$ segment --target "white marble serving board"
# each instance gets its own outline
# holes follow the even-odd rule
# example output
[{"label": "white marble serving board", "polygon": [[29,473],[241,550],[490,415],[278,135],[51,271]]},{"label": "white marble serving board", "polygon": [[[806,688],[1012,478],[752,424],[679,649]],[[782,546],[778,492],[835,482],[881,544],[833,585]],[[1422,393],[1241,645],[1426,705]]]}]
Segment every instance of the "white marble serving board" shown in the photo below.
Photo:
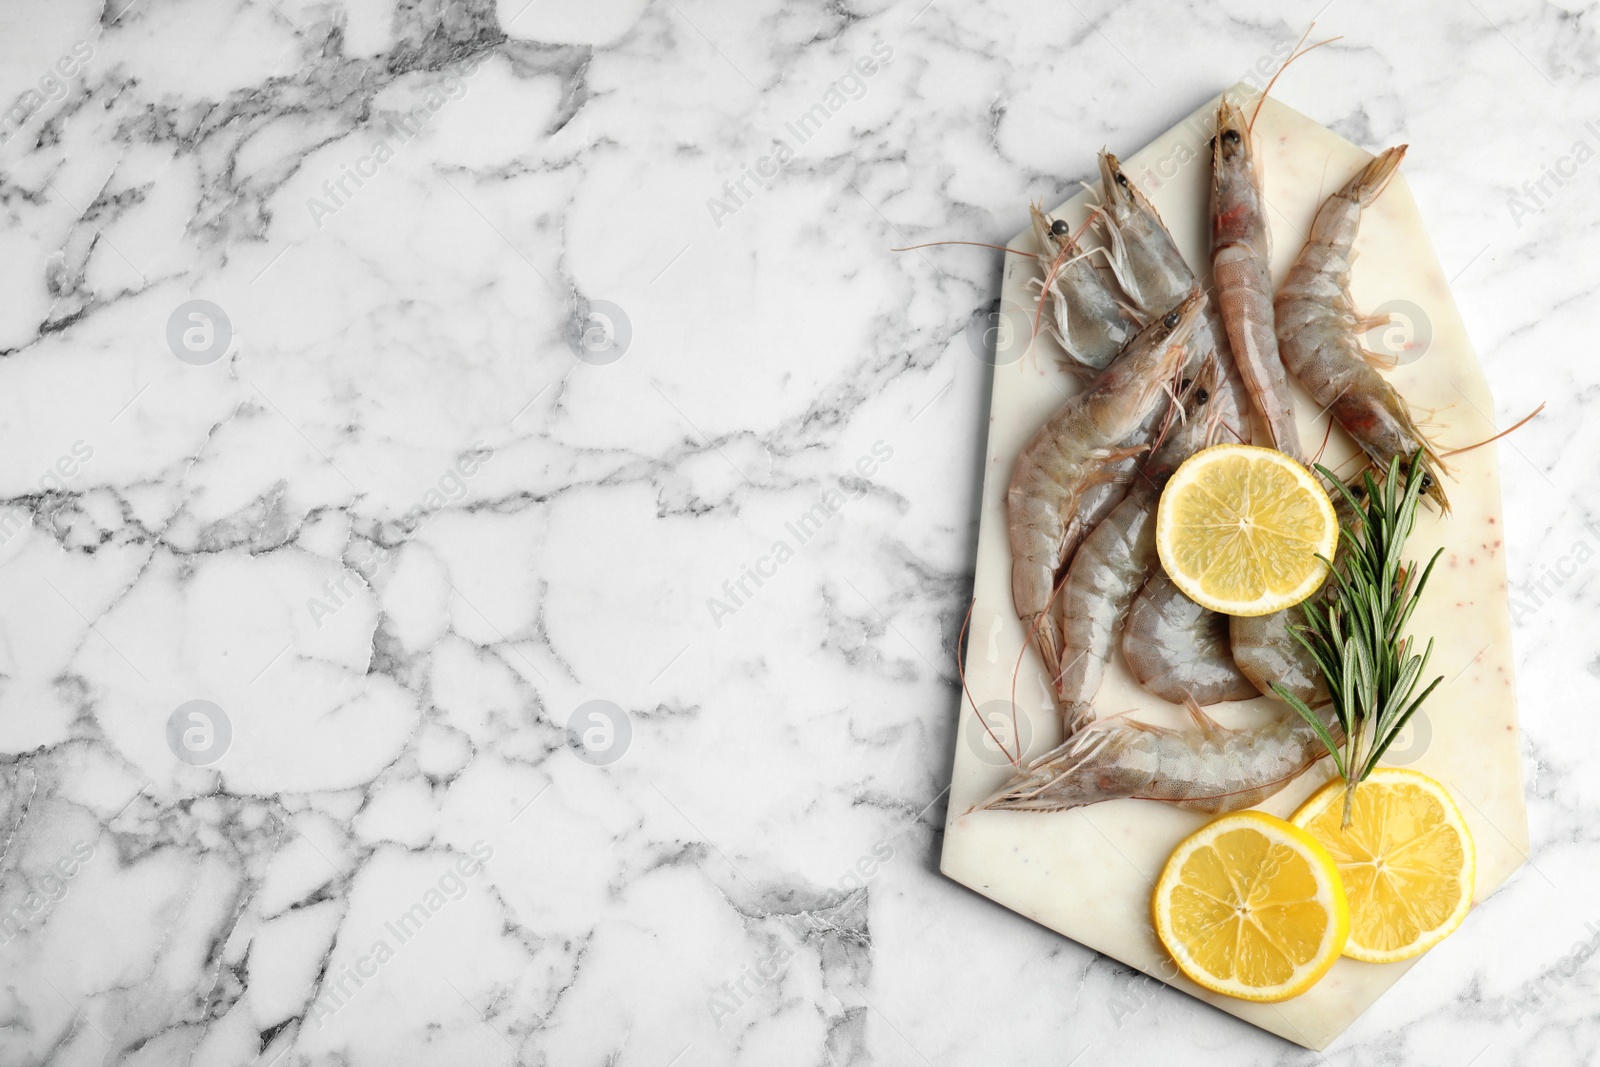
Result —
[{"label": "white marble serving board", "polygon": [[[1279,1005],[1253,1004],[1204,991],[1178,975],[1154,935],[1148,913],[1152,883],[1173,846],[1207,818],[1139,799],[1122,800],[1065,813],[964,812],[1008,778],[1009,770],[965,704],[955,757],[941,870],[949,877],[1044,925],[1299,1045],[1322,1050],[1409,969],[1410,964],[1373,965],[1343,959],[1308,993]],[[1437,638],[1432,668],[1446,679],[1396,748],[1395,759],[1447,782],[1465,813],[1479,849],[1475,900],[1481,902],[1510,876],[1528,851],[1520,765],[1497,452],[1492,445],[1453,458],[1452,516],[1422,516],[1410,545],[1416,558],[1446,549],[1414,620],[1415,632]],[[1352,286],[1359,309],[1368,314],[1395,300],[1412,323],[1385,334],[1407,360],[1389,378],[1418,411],[1432,411],[1430,431],[1445,450],[1495,434],[1491,396],[1402,172],[1363,219]],[[1008,699],[1025,634],[1011,604],[1004,495],[1015,458],[1030,435],[1076,386],[1056,364],[1059,351],[1049,339],[1014,330],[1002,335],[997,349],[966,679],[974,698],[1006,735],[1008,719],[993,712]],[[1272,229],[1274,281],[1281,282],[1323,197],[1346,181],[1371,155],[1282,104],[1268,99],[1255,126]],[[1192,265],[1205,265],[1213,99],[1143,150],[1123,159],[1128,172],[1153,200]],[[1036,654],[1025,653],[1016,689],[1029,758],[1056,744],[1058,729]],[[1132,709],[1149,721],[1182,726],[1181,711],[1139,690],[1118,657],[1098,696],[1102,716]],[[1002,306],[1032,310],[1026,283],[1038,273],[1033,259],[1007,256]],[[1326,760],[1261,807],[1285,816],[1332,772]],[[1228,726],[1264,720],[1283,707],[1262,699],[1212,709]],[[1296,386],[1302,435],[1314,451],[1329,422]],[[1353,444],[1335,427],[1322,461],[1333,467],[1354,455]],[[1088,217],[1086,192],[1054,210],[1075,223]],[[1030,232],[1012,239],[1011,248],[1037,251]],[[1241,99],[1254,92],[1242,84],[1228,91]]]}]

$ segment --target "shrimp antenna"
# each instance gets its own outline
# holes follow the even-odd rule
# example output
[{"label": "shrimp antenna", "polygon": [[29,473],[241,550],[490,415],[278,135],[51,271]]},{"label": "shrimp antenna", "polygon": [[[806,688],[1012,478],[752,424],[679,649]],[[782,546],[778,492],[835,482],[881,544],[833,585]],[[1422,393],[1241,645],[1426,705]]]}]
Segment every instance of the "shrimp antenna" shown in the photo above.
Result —
[{"label": "shrimp antenna", "polygon": [[1339,466],[1344,466],[1353,460],[1362,460],[1362,464],[1354,470],[1348,478],[1325,479],[1319,472],[1314,474],[1321,485],[1333,495],[1335,483],[1342,486],[1348,491],[1358,494],[1363,490],[1358,476],[1369,470],[1381,476],[1376,463],[1364,453],[1359,452]]},{"label": "shrimp antenna", "polygon": [[1486,445],[1506,436],[1519,429],[1541,413],[1546,406],[1546,402],[1541,402],[1541,404],[1531,412],[1509,428],[1490,437],[1472,444],[1441,453],[1441,458],[1457,455]]},{"label": "shrimp antenna", "polygon": [[[1066,578],[1064,574],[1054,585],[1051,595],[1044,608],[1035,618],[1021,647],[1013,672],[1011,691],[1011,701],[1013,721],[1013,735],[1017,738],[1018,758],[1012,764],[1018,767],[1022,754],[1020,734],[1017,729],[1016,717],[1017,711],[1016,692],[1022,661],[1027,651],[1035,642],[1039,626],[1046,616],[1053,610],[1056,600],[1064,590]],[[1059,671],[1051,680],[1051,688],[1054,693],[1059,694],[1061,680]]]},{"label": "shrimp antenna", "polygon": [[[1034,620],[1025,639],[1020,648],[1018,657],[1013,672],[1010,699],[1013,718],[1013,733],[1018,739],[1018,761],[1021,756],[1020,736],[1016,729],[1016,691],[1022,662],[1029,647],[1035,643],[1039,625],[1047,614],[1053,609],[1054,602],[1064,584],[1058,582],[1052,592],[1051,596],[1044,609]],[[1052,684],[1055,685],[1056,679],[1052,679]]]},{"label": "shrimp antenna", "polygon": [[[1151,455],[1164,444],[1175,420],[1186,421],[1186,415],[1183,409],[1183,401],[1174,389],[1170,379],[1162,379],[1160,383],[1161,390],[1166,394],[1170,401],[1164,414],[1160,426],[1148,447]],[[1175,373],[1181,375],[1182,366]],[[1182,395],[1187,396],[1188,390]]]},{"label": "shrimp antenna", "polygon": [[1155,438],[1149,446],[1151,455],[1164,444],[1174,422],[1187,422],[1187,415],[1183,408],[1183,399],[1190,395],[1190,391],[1185,391],[1182,398],[1175,395],[1169,383],[1164,383],[1163,388],[1172,400],[1164,414],[1161,426]]},{"label": "shrimp antenna", "polygon": [[1167,414],[1169,422],[1175,416],[1180,422],[1187,421],[1182,408],[1182,400],[1175,389],[1171,378],[1161,381],[1161,386],[1171,402]]},{"label": "shrimp antenna", "polygon": [[1247,132],[1253,133],[1254,122],[1278,77],[1297,59],[1315,49],[1342,39],[1342,35],[1327,39],[1302,49],[1301,47],[1315,25],[1314,20],[1302,35],[1289,57],[1272,77],[1263,91],[1247,126]]},{"label": "shrimp antenna", "polygon": [[1070,243],[1076,246],[1091,225],[1103,212],[1102,206],[1096,200],[1096,204],[1082,224],[1069,237]]},{"label": "shrimp antenna", "polygon": [[938,246],[955,245],[961,245],[981,247],[1037,259],[1041,258],[1038,254],[991,243],[971,241],[948,240],[942,241],[928,242],[914,245],[889,249],[894,252],[903,252]]},{"label": "shrimp antenna", "polygon": [[[1005,754],[1014,767],[1020,768],[1020,750],[1018,759],[1012,759],[1007,748],[1000,740],[981,713],[967,683],[964,670],[965,651],[969,627],[975,604],[975,595],[970,601],[958,638],[957,654],[959,679],[965,698],[972,706],[974,714],[998,749]],[[1016,734],[1015,720],[1012,733]],[[1015,707],[1013,703],[1013,716],[1015,719]]]},{"label": "shrimp antenna", "polygon": [[1312,463],[1320,462],[1322,456],[1331,438],[1331,431],[1335,420],[1330,415],[1325,433],[1324,439],[1312,459]]},{"label": "shrimp antenna", "polygon": [[[1213,405],[1207,412],[1205,427],[1204,443],[1207,447],[1219,441],[1219,431],[1225,430],[1243,443],[1243,438],[1225,416],[1224,404]],[[1213,349],[1212,360],[1217,372],[1214,389],[1218,391],[1227,388],[1220,366],[1220,357]],[[1243,413],[1236,413],[1241,417],[1248,417]]]},{"label": "shrimp antenna", "polygon": [[1225,430],[1238,436],[1234,429],[1223,416],[1221,409],[1208,413],[1204,440],[1206,445],[1210,446],[1218,441],[1218,430]]},{"label": "shrimp antenna", "polygon": [[1334,473],[1338,474],[1339,470],[1353,461],[1362,461],[1362,465],[1355,468],[1351,475],[1351,479],[1358,475],[1369,466],[1376,470],[1376,467],[1372,460],[1363,452],[1358,451],[1355,455],[1346,460],[1337,467],[1333,468]]},{"label": "shrimp antenna", "polygon": [[[1249,443],[1239,429],[1219,416],[1218,420],[1221,427],[1234,437],[1240,444],[1247,444]],[[1241,418],[1248,419],[1248,413],[1241,413]]]}]

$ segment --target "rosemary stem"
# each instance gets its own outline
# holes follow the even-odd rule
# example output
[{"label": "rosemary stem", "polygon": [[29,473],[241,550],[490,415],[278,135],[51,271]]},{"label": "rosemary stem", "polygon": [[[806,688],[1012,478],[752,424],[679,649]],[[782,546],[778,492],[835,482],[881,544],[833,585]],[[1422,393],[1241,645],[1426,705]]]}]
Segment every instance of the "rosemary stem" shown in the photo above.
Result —
[{"label": "rosemary stem", "polygon": [[1364,729],[1364,723],[1359,718],[1352,723],[1346,757],[1346,784],[1341,829],[1347,828],[1351,822],[1355,790],[1360,780],[1358,755],[1360,739]]},{"label": "rosemary stem", "polygon": [[1357,783],[1355,779],[1349,778],[1346,785],[1341,825],[1341,829],[1347,829],[1352,819],[1353,803]]}]

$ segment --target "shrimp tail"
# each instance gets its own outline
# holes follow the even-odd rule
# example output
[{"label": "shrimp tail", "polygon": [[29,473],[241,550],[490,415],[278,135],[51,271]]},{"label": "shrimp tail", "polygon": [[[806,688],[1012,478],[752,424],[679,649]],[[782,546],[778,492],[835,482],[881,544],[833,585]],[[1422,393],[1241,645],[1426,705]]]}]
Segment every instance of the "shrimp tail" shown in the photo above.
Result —
[{"label": "shrimp tail", "polygon": [[1402,144],[1385,150],[1368,163],[1345,187],[1342,194],[1363,208],[1379,197],[1397,172],[1409,146]]},{"label": "shrimp tail", "polygon": [[1094,783],[1098,777],[1097,769],[1112,763],[1123,747],[1127,728],[1121,725],[1101,724],[1075,732],[1060,745],[1030,763],[1002,788],[971,809],[1049,812],[1066,810],[1107,799],[1103,793],[1085,790],[1085,783]]}]

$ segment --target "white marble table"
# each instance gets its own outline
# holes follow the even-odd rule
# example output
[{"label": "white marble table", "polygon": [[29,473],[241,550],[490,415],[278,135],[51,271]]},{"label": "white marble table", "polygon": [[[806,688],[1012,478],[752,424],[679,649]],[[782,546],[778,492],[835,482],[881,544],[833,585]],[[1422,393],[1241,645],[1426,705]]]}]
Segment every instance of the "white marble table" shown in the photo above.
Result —
[{"label": "white marble table", "polygon": [[[999,289],[999,254],[975,248],[889,249],[943,239],[998,241],[1021,228],[1029,198],[1058,202],[1089,172],[1096,148],[1136,148],[1296,36],[1321,5],[897,4],[419,2],[8,0],[0,9],[0,753],[0,1064],[1067,1064],[1307,1064],[1320,1060],[1001,909],[936,873],[957,710],[954,642],[969,591],[989,372],[974,325]],[[1346,35],[1282,79],[1280,97],[1367,149],[1409,140],[1406,170],[1507,423],[1546,400],[1544,416],[1500,446],[1532,849],[1527,866],[1326,1051],[1334,1064],[1589,1064],[1600,1050],[1600,858],[1597,448],[1594,300],[1600,42],[1591,17],[1500,1],[1410,6],[1334,0],[1318,30]]]}]

